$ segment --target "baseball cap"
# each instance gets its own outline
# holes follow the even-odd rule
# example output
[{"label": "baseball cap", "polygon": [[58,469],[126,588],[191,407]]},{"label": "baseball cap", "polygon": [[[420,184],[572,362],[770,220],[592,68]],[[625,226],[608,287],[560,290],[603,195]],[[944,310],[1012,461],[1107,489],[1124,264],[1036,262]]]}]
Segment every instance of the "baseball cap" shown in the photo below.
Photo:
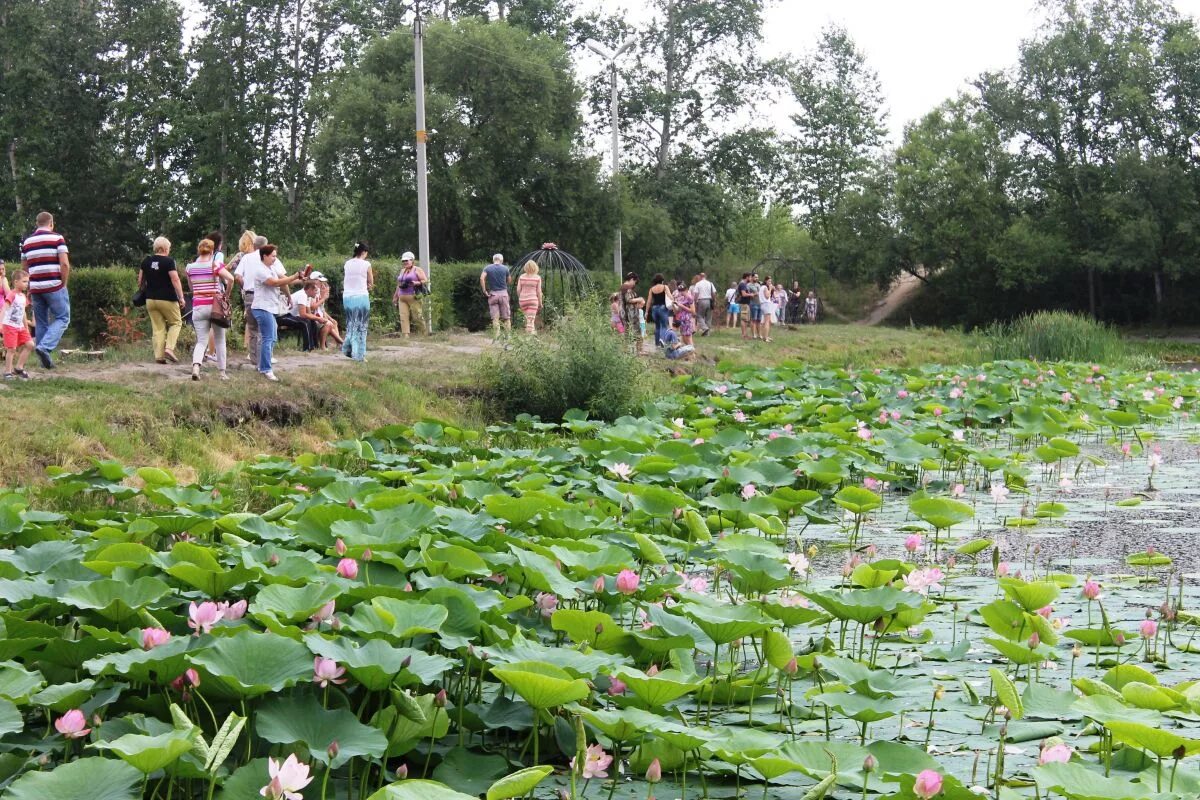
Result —
[{"label": "baseball cap", "polygon": [[309,279],[313,281],[324,282],[328,282],[327,278],[320,271],[315,271],[310,274]]},{"label": "baseball cap", "polygon": [[402,254],[401,259],[403,261],[416,260],[414,255],[411,251],[407,251]]}]

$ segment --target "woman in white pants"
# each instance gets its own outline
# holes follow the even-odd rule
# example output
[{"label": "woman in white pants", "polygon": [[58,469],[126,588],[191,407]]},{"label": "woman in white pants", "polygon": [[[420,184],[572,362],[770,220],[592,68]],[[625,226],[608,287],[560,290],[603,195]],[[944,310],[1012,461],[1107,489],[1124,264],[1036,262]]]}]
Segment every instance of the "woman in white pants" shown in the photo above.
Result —
[{"label": "woman in white pants", "polygon": [[234,278],[222,263],[214,260],[215,245],[211,239],[204,239],[199,243],[197,260],[187,265],[185,273],[193,296],[192,318],[197,340],[192,359],[192,381],[199,381],[210,331],[212,332],[217,363],[222,381],[227,379],[226,328],[210,324],[214,299],[219,292],[228,293],[233,286]]}]

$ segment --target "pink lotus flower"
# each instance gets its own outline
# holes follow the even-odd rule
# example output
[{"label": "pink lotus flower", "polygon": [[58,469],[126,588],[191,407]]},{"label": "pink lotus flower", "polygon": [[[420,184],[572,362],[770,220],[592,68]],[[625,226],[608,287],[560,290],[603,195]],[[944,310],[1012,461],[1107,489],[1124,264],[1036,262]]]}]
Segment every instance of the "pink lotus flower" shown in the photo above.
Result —
[{"label": "pink lotus flower", "polygon": [[939,417],[943,415],[943,409],[940,407],[936,407],[932,410],[935,417]]},{"label": "pink lotus flower", "polygon": [[281,764],[273,758],[268,758],[268,767],[270,782],[260,790],[259,794],[269,800],[304,800],[300,792],[312,781],[309,766],[298,761],[295,754],[290,754],[286,760]]},{"label": "pink lotus flower", "polygon": [[958,483],[953,486],[951,491],[952,497],[958,498],[965,496],[965,487],[963,483]]},{"label": "pink lotus flower", "polygon": [[708,590],[708,581],[705,577],[697,575],[698,576],[684,576],[682,588],[697,594],[705,594]]},{"label": "pink lotus flower", "polygon": [[92,730],[86,726],[87,720],[81,709],[72,709],[55,721],[55,727],[58,732],[68,739],[82,738]]},{"label": "pink lotus flower", "polygon": [[998,503],[1004,500],[1009,495],[1009,489],[1001,483],[993,483],[990,489],[991,496],[994,502]]},{"label": "pink lotus flower", "polygon": [[347,551],[347,547],[343,539],[339,537],[336,541],[334,549],[336,554],[340,557],[345,555]]},{"label": "pink lotus flower", "polygon": [[331,600],[318,609],[311,617],[311,621],[317,625],[328,622],[333,619],[336,607],[335,600]]},{"label": "pink lotus flower", "polygon": [[345,668],[338,666],[337,662],[332,659],[317,656],[314,660],[314,675],[313,682],[325,689],[330,683],[341,684],[345,683],[346,679],[342,677],[345,673]]},{"label": "pink lotus flower", "polygon": [[170,638],[170,633],[164,629],[160,628],[150,628],[148,627],[141,630],[141,643],[144,650],[150,650],[167,642]]},{"label": "pink lotus flower", "polygon": [[657,664],[653,664],[647,669],[646,674],[647,676],[651,677],[655,676],[659,674],[659,669]]},{"label": "pink lotus flower", "polygon": [[223,617],[223,613],[220,607],[214,602],[205,602],[198,604],[193,601],[189,607],[189,627],[196,631],[196,635],[209,632]]},{"label": "pink lotus flower", "polygon": [[1074,750],[1069,746],[1063,743],[1059,743],[1050,746],[1042,748],[1039,755],[1038,764],[1042,765],[1050,763],[1066,763],[1070,761]]},{"label": "pink lotus flower", "polygon": [[952,433],[952,437],[953,441],[960,442],[965,442],[965,434],[963,430],[959,429],[955,429]]},{"label": "pink lotus flower", "polygon": [[757,489],[753,482],[742,487],[741,491],[741,495],[744,500],[748,500],[754,497],[757,493]]},{"label": "pink lotus flower", "polygon": [[351,558],[343,558],[338,563],[336,569],[337,574],[345,579],[352,580],[356,579],[358,574],[358,565],[357,561]]},{"label": "pink lotus flower", "polygon": [[185,701],[190,696],[187,691],[188,687],[198,687],[201,682],[198,672],[194,669],[188,669],[171,682],[171,688],[184,695]]},{"label": "pink lotus flower", "polygon": [[1122,444],[1120,449],[1123,455],[1127,457],[1131,455],[1131,444],[1127,442]]},{"label": "pink lotus flower", "polygon": [[1072,401],[1072,394],[1069,392],[1063,392],[1061,396],[1061,401],[1065,404],[1070,404]]},{"label": "pink lotus flower", "polygon": [[865,426],[862,426],[857,429],[857,436],[862,440],[866,441],[871,439],[873,434],[870,429]]},{"label": "pink lotus flower", "polygon": [[1029,638],[1027,642],[1027,645],[1030,650],[1035,650],[1039,647],[1041,642],[1040,637],[1038,633],[1034,632]]},{"label": "pink lotus flower", "polygon": [[605,580],[604,576],[598,576],[595,580],[593,584],[593,589],[595,593],[601,593],[606,591],[606,587]]},{"label": "pink lotus flower", "polygon": [[809,560],[803,553],[792,553],[787,556],[790,568],[797,576],[802,576],[808,572],[811,565]]},{"label": "pink lotus flower", "polygon": [[706,442],[703,438],[697,437],[693,442],[693,446],[698,446],[702,445]]},{"label": "pink lotus flower", "polygon": [[621,462],[623,463],[617,463],[609,467],[609,471],[618,478],[624,481],[628,481],[633,471],[631,465]]},{"label": "pink lotus flower", "polygon": [[725,395],[729,391],[729,387],[726,384],[722,384],[714,387],[714,392],[720,395]]},{"label": "pink lotus flower", "polygon": [[1050,618],[1053,612],[1053,606],[1048,605],[1038,609],[1036,613],[1046,619]]},{"label": "pink lotus flower", "polygon": [[914,533],[907,536],[905,540],[904,546],[907,552],[911,554],[915,552],[922,547],[923,541],[921,535],[916,533]]},{"label": "pink lotus flower", "polygon": [[1007,577],[1010,571],[1010,565],[1006,562],[1000,562],[997,566],[996,573],[998,577]]},{"label": "pink lotus flower", "polygon": [[906,399],[909,395],[908,390],[902,389],[897,392],[897,397],[900,399]]},{"label": "pink lotus flower", "polygon": [[943,784],[943,777],[937,772],[933,770],[923,770],[917,776],[913,786],[913,791],[916,796],[922,800],[929,800],[941,793]]},{"label": "pink lotus flower", "polygon": [[926,596],[930,590],[936,591],[941,589],[940,581],[945,578],[941,568],[933,567],[911,571],[904,579],[905,583],[903,591],[914,592]]},{"label": "pink lotus flower", "polygon": [[610,685],[607,693],[611,696],[623,695],[627,690],[627,684],[615,676],[610,678]]},{"label": "pink lotus flower", "polygon": [[882,481],[869,476],[864,478],[864,487],[871,491],[879,491],[882,486]]},{"label": "pink lotus flower", "polygon": [[736,409],[733,415],[734,420],[739,423],[743,423],[748,419],[744,412],[739,409]]},{"label": "pink lotus flower", "polygon": [[1163,460],[1161,453],[1156,451],[1149,454],[1147,458],[1149,469],[1152,471],[1156,470],[1162,464]]},{"label": "pink lotus flower", "polygon": [[1083,597],[1089,601],[1093,601],[1098,600],[1101,596],[1101,586],[1098,582],[1088,579],[1085,583],[1082,590]]},{"label": "pink lotus flower", "polygon": [[223,620],[236,621],[244,617],[248,607],[248,602],[244,599],[231,604],[227,602],[217,603],[221,611]]},{"label": "pink lotus flower", "polygon": [[539,593],[535,599],[535,603],[540,612],[543,617],[548,618],[553,615],[559,603],[559,599],[556,595],[549,593]]},{"label": "pink lotus flower", "polygon": [[956,387],[950,391],[949,396],[952,399],[958,399],[962,397],[963,393],[961,389]]},{"label": "pink lotus flower", "polygon": [[640,581],[639,575],[635,572],[631,570],[625,569],[620,572],[616,579],[616,585],[617,591],[623,594],[631,595],[637,592],[639,587]]},{"label": "pink lotus flower", "polygon": [[[595,778],[608,778],[607,769],[613,761],[613,757],[605,752],[601,745],[597,744],[588,746],[586,750],[585,761],[581,769],[582,776],[586,781]],[[576,765],[573,757],[569,765],[574,769]]]},{"label": "pink lotus flower", "polygon": [[656,757],[649,765],[645,775],[646,781],[653,784],[659,782],[662,776],[662,770],[660,760]]},{"label": "pink lotus flower", "polygon": [[1158,623],[1152,619],[1144,619],[1140,625],[1139,630],[1142,637],[1148,639],[1153,638],[1156,634],[1158,630]]}]

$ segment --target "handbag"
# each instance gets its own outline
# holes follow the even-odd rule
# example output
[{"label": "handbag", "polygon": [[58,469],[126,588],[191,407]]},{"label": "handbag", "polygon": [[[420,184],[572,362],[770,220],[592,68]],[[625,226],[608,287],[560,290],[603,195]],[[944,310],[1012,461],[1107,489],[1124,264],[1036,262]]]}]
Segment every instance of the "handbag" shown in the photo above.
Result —
[{"label": "handbag", "polygon": [[146,305],[147,297],[147,290],[145,286],[141,286],[132,296],[131,302],[134,307],[143,307]]},{"label": "handbag", "polygon": [[210,323],[219,327],[228,328],[231,326],[232,314],[232,309],[228,293],[223,290],[219,290],[217,294],[213,297],[213,301],[210,314]]}]

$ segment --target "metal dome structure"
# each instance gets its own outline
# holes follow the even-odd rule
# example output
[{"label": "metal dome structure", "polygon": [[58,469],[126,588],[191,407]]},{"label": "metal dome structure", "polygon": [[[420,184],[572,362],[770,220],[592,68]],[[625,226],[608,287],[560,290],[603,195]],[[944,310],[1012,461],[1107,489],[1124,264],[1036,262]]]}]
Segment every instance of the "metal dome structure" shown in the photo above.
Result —
[{"label": "metal dome structure", "polygon": [[556,243],[546,242],[538,249],[522,256],[512,263],[512,269],[519,276],[529,260],[537,264],[543,283],[543,292],[548,311],[556,312],[573,302],[583,299],[595,293],[596,288],[586,267],[578,258],[559,248]]}]

